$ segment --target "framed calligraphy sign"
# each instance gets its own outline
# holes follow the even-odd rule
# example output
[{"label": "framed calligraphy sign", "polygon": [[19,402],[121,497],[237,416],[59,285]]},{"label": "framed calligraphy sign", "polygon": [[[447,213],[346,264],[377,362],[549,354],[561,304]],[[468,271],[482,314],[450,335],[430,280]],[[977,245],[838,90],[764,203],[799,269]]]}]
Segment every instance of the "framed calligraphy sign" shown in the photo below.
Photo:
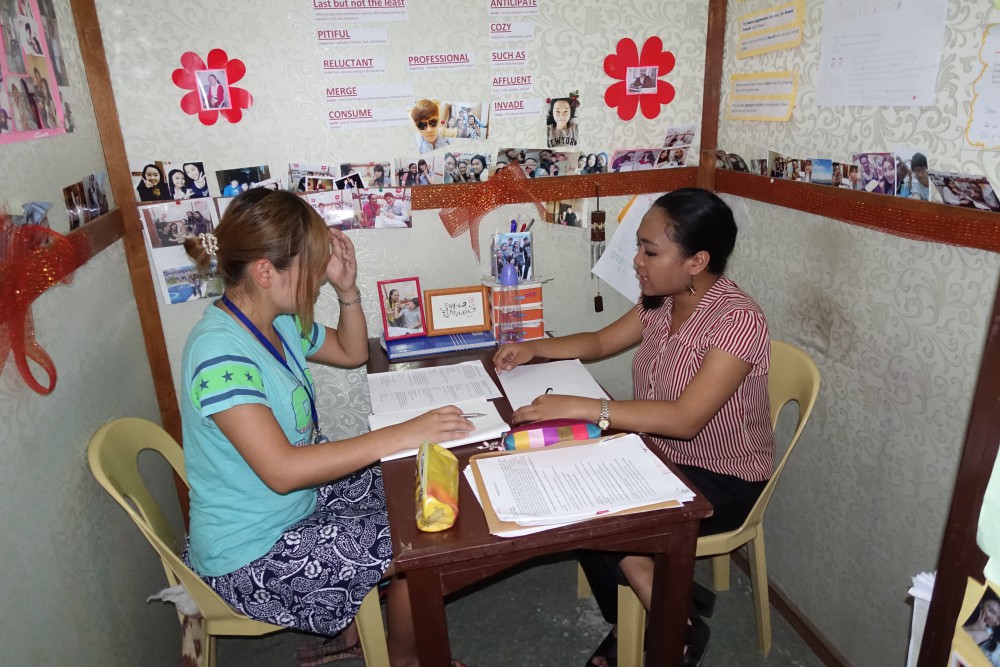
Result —
[{"label": "framed calligraphy sign", "polygon": [[428,335],[456,334],[490,330],[489,305],[486,286],[474,286],[433,290],[425,290],[424,295],[425,310],[427,315]]}]

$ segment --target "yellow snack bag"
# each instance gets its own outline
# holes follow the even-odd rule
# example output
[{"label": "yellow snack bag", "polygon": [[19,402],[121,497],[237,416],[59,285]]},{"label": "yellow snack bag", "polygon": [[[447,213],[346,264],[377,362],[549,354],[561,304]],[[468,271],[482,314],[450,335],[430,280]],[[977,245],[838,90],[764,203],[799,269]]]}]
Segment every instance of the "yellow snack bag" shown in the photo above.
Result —
[{"label": "yellow snack bag", "polygon": [[428,532],[437,532],[450,528],[454,523],[458,514],[458,462],[456,457],[446,449],[435,443],[427,441],[420,446],[416,459],[416,522],[419,529]]}]

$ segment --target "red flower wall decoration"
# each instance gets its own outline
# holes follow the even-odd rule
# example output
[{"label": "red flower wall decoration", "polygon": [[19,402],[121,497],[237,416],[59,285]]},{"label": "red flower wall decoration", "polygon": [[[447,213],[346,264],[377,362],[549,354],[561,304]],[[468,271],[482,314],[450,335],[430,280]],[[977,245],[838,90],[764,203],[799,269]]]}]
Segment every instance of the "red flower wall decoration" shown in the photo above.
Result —
[{"label": "red flower wall decoration", "polygon": [[604,70],[607,75],[620,80],[608,87],[605,93],[605,103],[616,110],[622,120],[629,121],[635,116],[637,107],[641,106],[643,115],[649,120],[659,116],[661,105],[669,104],[675,98],[675,88],[669,83],[658,79],[672,71],[676,59],[671,52],[663,51],[660,37],[650,37],[644,44],[640,55],[635,42],[629,38],[623,38],[618,42],[615,54],[609,54],[604,61]]},{"label": "red flower wall decoration", "polygon": [[237,59],[229,60],[225,51],[221,49],[213,49],[208,54],[207,63],[195,52],[185,52],[180,59],[182,67],[173,71],[172,80],[176,86],[190,91],[181,98],[180,107],[186,114],[197,115],[203,125],[213,125],[220,115],[231,123],[237,123],[242,119],[243,111],[251,106],[253,99],[251,94],[246,90],[232,86],[246,75],[246,68],[243,62]]}]

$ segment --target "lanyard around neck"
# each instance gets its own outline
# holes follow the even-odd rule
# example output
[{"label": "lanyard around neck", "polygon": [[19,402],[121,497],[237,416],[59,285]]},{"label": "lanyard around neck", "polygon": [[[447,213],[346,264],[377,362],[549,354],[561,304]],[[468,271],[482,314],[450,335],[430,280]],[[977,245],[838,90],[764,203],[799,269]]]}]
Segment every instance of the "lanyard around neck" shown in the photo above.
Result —
[{"label": "lanyard around neck", "polygon": [[[268,351],[297,381],[298,377],[288,364],[286,360],[275,347],[256,326],[224,293],[220,300],[246,327],[261,343]],[[312,388],[305,370],[298,362],[287,343],[275,327],[275,332],[289,356],[298,368],[302,375],[303,381],[302,385],[306,392],[309,399],[314,428],[317,436],[321,436],[319,429],[318,413]]]}]

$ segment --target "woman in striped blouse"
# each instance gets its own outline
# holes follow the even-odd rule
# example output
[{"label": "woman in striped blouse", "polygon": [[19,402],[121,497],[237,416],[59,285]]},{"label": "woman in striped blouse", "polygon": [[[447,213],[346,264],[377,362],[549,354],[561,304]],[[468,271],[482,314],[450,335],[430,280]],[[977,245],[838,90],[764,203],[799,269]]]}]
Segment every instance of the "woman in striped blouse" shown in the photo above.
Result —
[{"label": "woman in striped blouse", "polygon": [[[633,400],[611,401],[552,394],[541,396],[513,413],[514,423],[560,418],[580,418],[599,422],[602,427],[645,433],[713,504],[715,514],[700,525],[700,534],[720,533],[740,526],[772,473],[774,447],[768,400],[769,340],[766,321],[758,305],[723,274],[738,233],[732,212],[722,200],[707,190],[689,188],[671,192],[657,199],[643,218],[637,232],[637,251],[634,262],[642,293],[640,302],[615,322],[598,331],[501,346],[493,359],[498,371],[509,370],[534,358],[597,360],[638,345],[633,360]],[[581,552],[580,559],[606,620],[617,622],[616,584],[630,584],[648,611],[651,598],[653,560],[644,555],[603,552]],[[588,664],[600,667],[614,662],[615,641],[613,630]],[[696,651],[690,649],[688,664],[696,664]]]}]

